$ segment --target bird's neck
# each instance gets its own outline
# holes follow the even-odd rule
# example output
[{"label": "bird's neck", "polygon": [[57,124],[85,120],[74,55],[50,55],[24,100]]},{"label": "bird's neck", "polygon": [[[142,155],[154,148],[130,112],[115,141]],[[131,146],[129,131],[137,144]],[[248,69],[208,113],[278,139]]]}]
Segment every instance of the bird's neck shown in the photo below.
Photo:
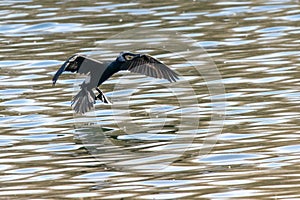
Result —
[{"label": "bird's neck", "polygon": [[116,60],[112,62],[111,62],[107,67],[103,73],[103,74],[100,79],[98,85],[102,84],[105,81],[114,74],[118,72],[118,70],[119,72],[122,64],[122,63]]},{"label": "bird's neck", "polygon": [[113,71],[113,74],[119,71],[120,71],[122,63],[117,60],[114,61],[109,64],[108,68],[112,73]]}]

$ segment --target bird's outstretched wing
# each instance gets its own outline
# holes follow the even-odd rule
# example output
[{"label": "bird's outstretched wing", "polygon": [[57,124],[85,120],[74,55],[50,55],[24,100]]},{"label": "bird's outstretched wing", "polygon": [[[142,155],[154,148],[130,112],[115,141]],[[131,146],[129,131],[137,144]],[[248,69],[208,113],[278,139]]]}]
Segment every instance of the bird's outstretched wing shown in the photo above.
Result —
[{"label": "bird's outstretched wing", "polygon": [[54,86],[56,83],[56,82],[61,74],[65,71],[77,72],[80,67],[82,63],[85,58],[86,57],[76,54],[68,58],[64,63],[58,70],[54,76],[52,80]]},{"label": "bird's outstretched wing", "polygon": [[98,86],[98,83],[101,76],[107,67],[107,64],[87,57],[83,55],[77,54],[75,54],[66,60],[64,64],[60,67],[54,76],[52,80],[54,86],[56,82],[61,74],[65,71],[75,72],[78,73],[83,74],[87,74],[88,76],[85,82],[87,83],[89,80],[89,87],[93,88]]},{"label": "bird's outstretched wing", "polygon": [[166,79],[171,82],[176,82],[176,80],[180,78],[178,78],[178,74],[172,70],[167,66],[158,60],[146,54],[141,54],[140,56],[136,57],[131,60],[126,62],[121,66],[121,70],[128,70],[131,72],[143,74],[151,77],[163,79]]}]

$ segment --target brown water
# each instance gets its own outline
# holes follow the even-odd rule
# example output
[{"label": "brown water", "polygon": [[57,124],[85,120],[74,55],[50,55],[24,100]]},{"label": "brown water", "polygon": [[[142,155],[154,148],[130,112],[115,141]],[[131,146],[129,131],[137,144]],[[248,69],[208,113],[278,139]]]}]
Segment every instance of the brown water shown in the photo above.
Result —
[{"label": "brown water", "polygon": [[[83,1],[46,1],[17,0],[0,2],[0,135],[0,199],[61,199],[65,198],[98,199],[291,199],[300,199],[300,159],[299,128],[300,106],[299,35],[300,7],[298,1],[154,1],[111,2]],[[94,111],[84,116],[75,116],[69,104],[82,79],[75,75],[68,73],[62,76],[54,88],[51,82],[52,76],[65,59],[75,53],[82,53],[105,61],[114,59],[123,49],[146,52],[160,59],[179,73],[181,78],[178,83],[172,84],[135,74],[121,73],[111,78],[101,88],[115,103],[111,106],[98,102]],[[140,35],[140,28],[151,31]],[[168,50],[174,42],[174,49]],[[206,50],[207,55],[199,46]]]}]

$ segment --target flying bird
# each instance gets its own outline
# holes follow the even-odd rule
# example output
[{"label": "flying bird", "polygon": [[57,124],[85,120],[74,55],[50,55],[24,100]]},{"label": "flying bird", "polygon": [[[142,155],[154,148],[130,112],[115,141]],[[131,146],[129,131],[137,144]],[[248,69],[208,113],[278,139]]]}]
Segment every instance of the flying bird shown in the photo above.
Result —
[{"label": "flying bird", "polygon": [[[166,79],[170,82],[175,82],[179,79],[178,74],[171,69],[160,61],[154,58],[147,54],[136,54],[129,52],[121,52],[117,58],[112,62],[108,64],[99,61],[80,54],[75,54],[68,58],[64,63],[58,70],[54,76],[52,80],[54,86],[60,75],[65,71],[75,72],[88,75],[84,82],[80,86],[80,91],[73,97],[72,102],[72,106],[76,113],[82,114],[89,111],[94,105],[96,100],[98,99],[105,103],[110,103],[108,99],[104,94],[98,87],[105,81],[109,78],[114,74],[122,70],[127,70],[134,73],[138,73],[146,75],[152,77],[162,79]],[[92,89],[95,89],[100,93],[96,96]]]}]

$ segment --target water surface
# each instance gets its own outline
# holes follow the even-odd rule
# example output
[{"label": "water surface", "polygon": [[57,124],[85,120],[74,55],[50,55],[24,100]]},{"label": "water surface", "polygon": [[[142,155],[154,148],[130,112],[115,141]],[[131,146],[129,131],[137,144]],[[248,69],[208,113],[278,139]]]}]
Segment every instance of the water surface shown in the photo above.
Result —
[{"label": "water surface", "polygon": [[[59,199],[63,198],[100,199],[233,199],[299,199],[299,148],[299,105],[300,101],[299,80],[299,31],[300,10],[298,1],[180,1],[172,2],[150,1],[128,2],[106,1],[50,1],[24,0],[18,1],[4,1],[0,3],[0,121],[0,152],[0,199]],[[156,37],[149,35],[140,35],[147,44],[141,52],[149,53],[163,61],[183,77],[179,84],[171,85],[165,81],[158,81],[136,74],[121,73],[111,78],[102,88],[109,97],[115,99],[114,107],[98,102],[94,111],[86,116],[74,116],[70,103],[80,81],[78,76],[68,73],[62,76],[54,88],[51,82],[52,76],[66,58],[75,53],[81,53],[107,61],[114,59],[118,53],[117,48],[110,49],[111,44],[102,42],[118,34],[121,40],[111,41],[121,49],[136,42],[119,34],[134,28],[149,28],[162,33]],[[165,32],[179,32],[205,49],[220,73],[226,90],[224,94],[213,94],[208,86],[216,84],[195,71],[195,63],[187,62],[178,55],[188,58],[195,53],[195,49],[185,49],[179,52],[172,52],[150,48],[154,44],[162,44],[167,40]],[[217,137],[217,142],[206,139],[215,133],[213,119],[218,116],[214,109],[221,106],[226,110],[222,132]],[[203,142],[214,148],[210,151],[204,151]],[[186,87],[186,82],[193,90]]]}]

